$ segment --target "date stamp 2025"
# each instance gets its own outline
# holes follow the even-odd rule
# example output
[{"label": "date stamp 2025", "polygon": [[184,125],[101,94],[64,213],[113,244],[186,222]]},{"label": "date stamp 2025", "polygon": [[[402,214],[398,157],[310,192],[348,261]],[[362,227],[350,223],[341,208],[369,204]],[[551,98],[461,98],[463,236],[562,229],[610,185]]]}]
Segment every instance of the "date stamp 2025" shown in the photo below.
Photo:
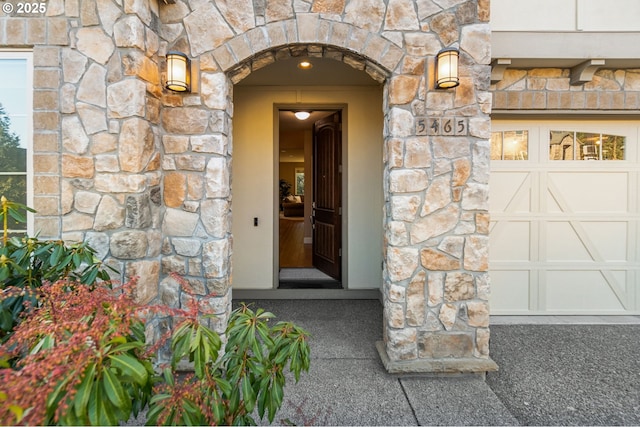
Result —
[{"label": "date stamp 2025", "polygon": [[30,2],[3,2],[0,7],[5,15],[14,16],[21,16],[25,17],[32,16],[44,16],[47,10],[48,2],[36,1]]}]

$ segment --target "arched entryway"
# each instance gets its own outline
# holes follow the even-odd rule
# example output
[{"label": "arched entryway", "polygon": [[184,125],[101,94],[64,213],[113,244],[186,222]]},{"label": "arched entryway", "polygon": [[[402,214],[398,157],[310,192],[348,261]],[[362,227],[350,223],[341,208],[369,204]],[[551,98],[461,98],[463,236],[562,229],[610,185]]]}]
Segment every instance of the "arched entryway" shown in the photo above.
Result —
[{"label": "arched entryway", "polygon": [[[488,202],[488,171],[490,124],[488,3],[482,2],[454,2],[431,9],[407,0],[330,2],[318,1],[293,6],[290,2],[268,2],[256,8],[256,2],[238,2],[238,9],[230,10],[224,1],[201,2],[195,11],[169,7],[173,15],[162,18],[175,36],[167,47],[185,46],[198,61],[199,96],[167,100],[161,114],[166,140],[182,153],[166,161],[163,167],[203,171],[198,181],[196,174],[175,174],[178,179],[186,175],[189,203],[166,210],[164,236],[169,250],[173,231],[202,239],[201,252],[194,253],[188,269],[206,278],[207,288],[215,291],[210,304],[220,309],[219,323],[230,306],[231,287],[239,270],[251,267],[232,265],[231,259],[236,247],[231,222],[247,221],[232,210],[238,196],[232,170],[238,164],[233,142],[238,130],[251,132],[251,122],[241,124],[235,113],[235,85],[259,69],[285,58],[304,55],[342,61],[384,84],[382,95],[383,168],[381,173],[383,192],[382,296],[384,308],[383,341],[377,347],[389,372],[477,372],[496,369],[489,357]],[[453,89],[434,89],[435,55],[446,46],[460,51],[460,86]],[[183,219],[191,221],[189,229],[170,227]],[[293,97],[279,102],[298,104],[300,93],[292,90]],[[279,104],[270,99],[271,117]],[[249,227],[253,227],[255,215],[248,217]],[[268,242],[273,242],[273,234],[267,233]],[[271,188],[266,198],[274,199]],[[272,148],[265,155],[274,158]],[[190,150],[198,155],[181,154]]]},{"label": "arched entryway", "polygon": [[[364,63],[363,59],[348,54],[336,55],[336,50],[324,49],[332,54],[329,58],[320,56],[310,57],[309,53],[318,51],[298,46],[279,50],[278,61],[255,72],[234,86],[234,148],[232,174],[233,190],[234,281],[233,286],[234,296],[340,298],[379,298],[382,280],[383,210],[383,85],[361,70],[354,69],[349,63]],[[285,147],[288,141],[297,140],[307,145],[306,167],[311,176],[313,119],[294,129],[286,122],[286,114],[297,109],[314,110],[314,117],[323,117],[332,112],[340,112],[342,140],[339,184],[342,198],[338,211],[343,232],[341,236],[341,289],[308,290],[302,292],[279,289],[279,227],[290,224],[291,218],[280,218],[278,186],[279,178],[288,176],[283,171],[293,166],[280,161],[280,146]],[[300,213],[301,224],[310,222],[312,198],[310,193],[303,205],[307,213]],[[301,59],[308,59],[314,66],[311,70],[301,70],[297,66]],[[305,160],[294,164],[304,170]],[[286,57],[283,52],[297,54]],[[306,182],[311,189],[311,179]]]}]

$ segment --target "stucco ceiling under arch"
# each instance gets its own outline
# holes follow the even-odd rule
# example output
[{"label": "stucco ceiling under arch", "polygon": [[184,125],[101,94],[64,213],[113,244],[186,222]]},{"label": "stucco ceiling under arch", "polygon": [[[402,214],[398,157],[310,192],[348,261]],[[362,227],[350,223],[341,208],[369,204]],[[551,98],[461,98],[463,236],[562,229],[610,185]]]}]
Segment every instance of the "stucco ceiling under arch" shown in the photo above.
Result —
[{"label": "stucco ceiling under arch", "polygon": [[[291,57],[293,58],[278,60],[271,64],[253,72],[237,84],[241,86],[320,86],[329,85],[334,86],[338,85],[357,86],[379,86],[380,84],[369,76],[366,72],[355,69],[341,61],[325,58]],[[296,66],[302,59],[309,60],[314,66],[308,70],[302,70]]]},{"label": "stucco ceiling under arch", "polygon": [[[358,70],[343,62],[328,58],[301,56],[284,59],[279,59],[271,64],[254,71],[235,85],[246,87],[259,86],[380,86],[382,85],[373,79],[364,71]],[[312,107],[301,105],[299,109],[305,109],[313,113],[309,119],[301,121],[294,117],[291,108],[280,112],[280,131],[290,131],[308,128],[318,119],[331,113],[331,111],[315,111]],[[312,63],[312,68],[304,70],[297,66],[303,59]]]}]

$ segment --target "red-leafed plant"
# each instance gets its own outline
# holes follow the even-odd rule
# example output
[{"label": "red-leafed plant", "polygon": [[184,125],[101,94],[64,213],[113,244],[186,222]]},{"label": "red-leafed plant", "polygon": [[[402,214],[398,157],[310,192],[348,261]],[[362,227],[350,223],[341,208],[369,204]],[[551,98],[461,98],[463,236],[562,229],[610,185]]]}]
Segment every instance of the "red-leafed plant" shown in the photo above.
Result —
[{"label": "red-leafed plant", "polygon": [[45,284],[37,290],[38,307],[31,310],[9,339],[0,349],[0,359],[18,358],[17,366],[0,368],[0,424],[44,425],[58,424],[69,425],[114,425],[135,415],[146,405],[151,394],[153,379],[152,355],[146,352],[144,325],[139,306],[134,303],[130,290],[134,283],[126,285],[119,294],[104,286],[92,287],[78,283],[71,286],[63,280],[52,284]]},{"label": "red-leafed plant", "polygon": [[[27,310],[27,314],[6,343],[0,346],[0,424],[51,425],[116,425],[134,416],[148,404],[147,422],[151,425],[246,425],[255,424],[254,415],[272,422],[283,401],[285,381],[284,369],[288,366],[298,381],[301,371],[308,371],[310,358],[306,331],[290,323],[280,322],[270,327],[267,322],[275,316],[260,309],[254,311],[244,304],[233,312],[226,330],[227,342],[222,355],[222,338],[202,322],[211,315],[202,311],[195,297],[187,310],[139,306],[132,297],[133,282],[118,289],[59,281],[53,284],[45,284],[37,290],[37,307]],[[150,347],[145,342],[145,321],[155,312],[172,315],[177,324],[169,338],[172,354],[170,366],[161,375],[152,369],[153,352],[162,342]],[[192,361],[193,375],[177,375],[179,360]],[[3,290],[0,300],[21,290]],[[19,361],[11,368],[6,361],[10,359]],[[187,284],[182,281],[185,291],[189,292]]]},{"label": "red-leafed plant", "polygon": [[[267,322],[275,316],[260,309],[254,311],[244,304],[232,313],[225,332],[227,341],[223,353],[221,337],[202,322],[214,314],[205,313],[186,281],[176,277],[191,302],[186,310],[141,306],[132,297],[135,280],[117,289],[111,289],[107,274],[86,243],[68,246],[61,242],[43,242],[36,238],[8,239],[6,220],[9,216],[21,221],[18,211],[26,207],[3,200],[0,219],[4,219],[5,234],[0,249],[0,425],[116,425],[135,416],[148,405],[147,422],[151,425],[240,425],[255,424],[254,414],[273,420],[283,401],[285,381],[284,369],[288,366],[298,382],[301,371],[309,371],[308,332],[290,323],[280,322],[270,327]],[[173,331],[151,347],[145,341],[145,321],[156,313],[172,316],[176,325]],[[153,370],[154,352],[169,338],[172,352],[171,364],[161,375]],[[192,363],[194,374],[177,377],[178,363],[184,359]]]},{"label": "red-leafed plant", "polygon": [[110,280],[109,271],[116,271],[96,258],[96,251],[85,242],[75,243],[67,243],[61,240],[43,240],[25,235],[10,235],[9,230],[10,223],[26,223],[26,213],[34,210],[18,203],[12,202],[1,196],[0,201],[0,220],[3,226],[3,234],[0,243],[0,290],[11,288],[18,288],[22,290],[11,297],[5,297],[0,300],[0,343],[7,340],[16,326],[20,323],[25,306],[29,305],[33,306],[36,302],[34,298],[35,292],[44,282],[54,282],[59,280],[78,281],[87,284]]}]

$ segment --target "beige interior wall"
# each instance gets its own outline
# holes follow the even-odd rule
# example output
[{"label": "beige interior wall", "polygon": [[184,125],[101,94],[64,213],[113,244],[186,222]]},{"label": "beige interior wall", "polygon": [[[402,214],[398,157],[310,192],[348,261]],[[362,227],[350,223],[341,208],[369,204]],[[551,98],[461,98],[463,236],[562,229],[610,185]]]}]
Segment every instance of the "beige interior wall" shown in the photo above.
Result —
[{"label": "beige interior wall", "polygon": [[[343,211],[343,260],[347,267],[343,272],[343,283],[350,289],[364,289],[379,288],[382,283],[382,245],[383,225],[382,212],[383,202],[382,149],[383,133],[382,88],[378,87],[248,87],[236,86],[234,92],[232,190],[233,234],[233,287],[237,289],[272,289],[277,276],[274,239],[277,222],[277,186],[275,169],[277,162],[277,154],[274,145],[275,138],[274,119],[277,108],[296,105],[314,107],[344,107],[343,120],[344,151],[343,172],[347,175],[343,195],[345,205]],[[253,226],[253,217],[258,217],[258,227]]]}]

